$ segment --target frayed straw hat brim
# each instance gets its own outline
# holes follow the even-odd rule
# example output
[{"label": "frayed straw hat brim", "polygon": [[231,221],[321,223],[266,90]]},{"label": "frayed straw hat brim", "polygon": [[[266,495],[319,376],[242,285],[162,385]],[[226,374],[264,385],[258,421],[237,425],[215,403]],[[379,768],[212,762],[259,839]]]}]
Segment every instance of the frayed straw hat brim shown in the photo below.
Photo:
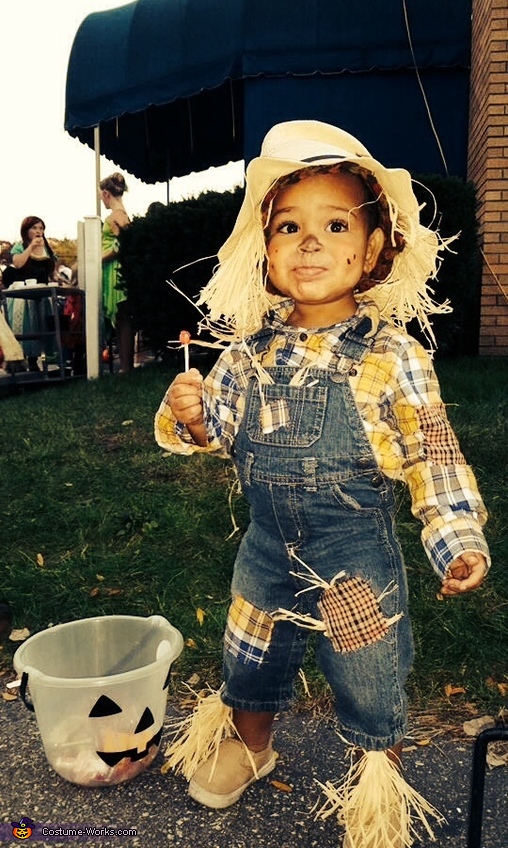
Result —
[{"label": "frayed straw hat brim", "polygon": [[[300,170],[319,165],[330,165],[351,162],[373,173],[377,181],[382,187],[387,198],[391,200],[409,216],[418,216],[419,212],[418,204],[412,188],[412,178],[406,169],[388,169],[369,155],[360,155],[354,156],[344,150],[342,155],[328,155],[320,157],[313,157],[311,162],[301,160],[259,157],[250,162],[246,171],[246,195],[238,216],[231,238],[249,224],[254,210],[260,209],[263,200],[270,189],[280,178]],[[223,247],[227,246],[228,238]]]},{"label": "frayed straw hat brim", "polygon": [[[290,121],[274,126],[266,136],[259,156],[250,162],[246,171],[246,193],[232,232],[218,252],[219,263],[214,275],[201,293],[198,303],[208,306],[210,328],[218,337],[230,336],[240,338],[253,332],[260,327],[263,317],[274,302],[266,290],[266,248],[263,227],[263,200],[279,179],[300,170],[318,166],[351,163],[371,173],[379,186],[388,210],[391,232],[386,234],[393,244],[402,239],[403,249],[394,257],[391,272],[365,294],[377,305],[383,318],[401,326],[416,317],[432,344],[433,336],[427,316],[433,313],[450,312],[449,303],[437,304],[427,282],[436,276],[443,252],[455,237],[443,240],[436,231],[423,226],[419,219],[420,208],[412,187],[412,177],[406,169],[387,168],[377,161],[359,141],[342,129],[317,121]],[[220,325],[222,332],[213,331]]]}]

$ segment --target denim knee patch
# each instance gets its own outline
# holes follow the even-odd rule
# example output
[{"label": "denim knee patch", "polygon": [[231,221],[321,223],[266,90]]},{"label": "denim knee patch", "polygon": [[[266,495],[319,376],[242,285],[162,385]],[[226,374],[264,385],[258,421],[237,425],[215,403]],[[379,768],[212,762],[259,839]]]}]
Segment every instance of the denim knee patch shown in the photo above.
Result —
[{"label": "denim knee patch", "polygon": [[259,666],[262,662],[270,644],[274,623],[272,617],[262,610],[257,608],[241,596],[236,596],[230,606],[224,639],[225,649],[245,665]]}]

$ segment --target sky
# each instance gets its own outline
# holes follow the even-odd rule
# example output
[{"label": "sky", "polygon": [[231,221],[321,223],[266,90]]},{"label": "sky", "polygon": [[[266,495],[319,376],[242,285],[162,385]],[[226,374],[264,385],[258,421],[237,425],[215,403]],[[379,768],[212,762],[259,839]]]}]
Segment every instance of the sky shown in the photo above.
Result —
[{"label": "sky", "polygon": [[[96,213],[96,172],[94,151],[64,131],[66,73],[73,40],[81,23],[88,14],[125,5],[125,0],[26,0],[1,0],[0,20],[2,35],[0,50],[0,76],[3,112],[1,135],[0,240],[18,241],[21,220],[28,215],[36,215],[44,220],[48,238],[76,238],[78,221]],[[243,163],[233,163],[227,166],[170,180],[170,200],[193,196],[206,189],[226,190],[242,182]],[[144,215],[149,204],[154,201],[167,202],[167,184],[147,185],[101,156],[100,174],[102,178],[117,170],[124,172],[129,191],[123,196],[129,215]]]}]

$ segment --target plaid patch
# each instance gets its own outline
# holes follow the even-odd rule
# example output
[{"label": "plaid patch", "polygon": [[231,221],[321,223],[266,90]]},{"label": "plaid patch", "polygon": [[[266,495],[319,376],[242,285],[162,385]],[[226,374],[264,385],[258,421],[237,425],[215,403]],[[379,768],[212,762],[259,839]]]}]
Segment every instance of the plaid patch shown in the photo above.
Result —
[{"label": "plaid patch", "polygon": [[226,650],[247,665],[261,665],[270,643],[274,622],[269,614],[255,607],[240,595],[233,599],[229,611],[226,629],[224,638]]},{"label": "plaid patch", "polygon": [[465,464],[465,460],[460,450],[458,441],[448,422],[444,404],[434,406],[417,408],[416,412],[421,429],[424,435],[425,451],[425,459],[431,462],[444,465]]},{"label": "plaid patch", "polygon": [[263,434],[269,434],[284,426],[288,426],[289,422],[289,411],[287,403],[284,398],[280,398],[267,404],[263,404],[260,411],[260,426]]},{"label": "plaid patch", "polygon": [[352,577],[326,589],[321,596],[318,606],[327,629],[327,634],[331,641],[335,651],[342,653],[356,651],[365,646],[376,642],[383,638],[389,628],[390,624],[383,614],[376,598],[367,581],[360,578]]}]

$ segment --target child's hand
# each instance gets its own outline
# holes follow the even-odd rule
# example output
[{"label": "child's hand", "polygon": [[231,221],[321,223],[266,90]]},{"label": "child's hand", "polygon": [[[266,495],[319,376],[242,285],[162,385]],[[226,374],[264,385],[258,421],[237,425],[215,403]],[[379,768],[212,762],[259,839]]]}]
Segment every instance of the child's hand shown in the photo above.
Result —
[{"label": "child's hand", "polygon": [[473,552],[466,552],[452,562],[450,569],[450,576],[444,579],[440,590],[442,595],[452,595],[459,594],[470,591],[480,586],[485,576],[487,569],[486,561],[482,554]]},{"label": "child's hand", "polygon": [[169,392],[169,399],[172,412],[178,421],[187,426],[199,425],[203,423],[202,392],[202,387],[203,379],[199,371],[195,368],[191,368],[188,372],[180,373],[171,384]]}]

